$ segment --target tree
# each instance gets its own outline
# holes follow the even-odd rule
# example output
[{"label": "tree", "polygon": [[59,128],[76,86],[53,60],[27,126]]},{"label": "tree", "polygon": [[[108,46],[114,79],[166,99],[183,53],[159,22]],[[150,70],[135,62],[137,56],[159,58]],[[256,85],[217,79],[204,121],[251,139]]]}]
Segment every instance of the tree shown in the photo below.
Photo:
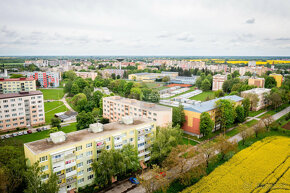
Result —
[{"label": "tree", "polygon": [[123,90],[124,94],[124,96],[127,97],[130,95],[130,92],[132,88],[134,83],[132,82],[127,82],[124,88],[124,92]]},{"label": "tree", "polygon": [[162,82],[166,82],[170,81],[170,77],[168,76],[166,76],[162,78]]},{"label": "tree", "polygon": [[200,117],[200,131],[202,135],[206,137],[207,136],[211,133],[214,127],[214,123],[209,114],[210,113],[204,112],[203,112]]},{"label": "tree", "polygon": [[128,173],[137,171],[140,167],[139,163],[138,156],[136,149],[131,145],[125,145],[122,150],[111,149],[109,150],[102,149],[100,154],[97,160],[93,163],[93,167],[95,174],[95,182],[97,189],[99,189],[107,186],[111,184],[112,182],[112,178],[116,178],[116,177],[128,174]]},{"label": "tree", "polygon": [[230,142],[225,136],[225,135],[220,134],[216,139],[217,143],[216,146],[221,156],[221,160],[224,160],[227,153],[228,154],[229,152],[233,152],[237,150],[237,143],[235,142]]},{"label": "tree", "polygon": [[136,87],[134,87],[130,90],[130,94],[129,97],[134,99],[141,100],[143,99],[143,94],[141,89]]},{"label": "tree", "polygon": [[168,127],[160,128],[153,142],[152,146],[151,159],[152,163],[160,163],[168,156],[171,151],[173,147],[175,147],[182,142],[182,133],[183,133],[179,126],[175,126],[177,127]]},{"label": "tree", "polygon": [[71,89],[71,93],[73,96],[79,93],[80,91],[80,90],[79,86],[75,83],[73,83]]},{"label": "tree", "polygon": [[250,135],[250,131],[247,126],[240,124],[239,123],[238,130],[242,139],[242,143],[244,146],[245,141]]},{"label": "tree", "polygon": [[205,79],[202,81],[201,88],[203,91],[207,91],[211,89],[211,84],[208,79]]},{"label": "tree", "polygon": [[276,87],[277,83],[275,79],[272,77],[268,76],[265,81],[265,88],[271,88]]},{"label": "tree", "polygon": [[182,127],[185,121],[186,121],[185,119],[185,115],[183,107],[181,103],[180,103],[178,107],[179,108],[173,108],[172,119],[172,123],[174,127],[177,126]]},{"label": "tree", "polygon": [[156,90],[152,90],[150,94],[150,98],[149,101],[155,103],[159,102],[160,98],[160,95],[158,91]]},{"label": "tree", "polygon": [[276,92],[274,92],[270,94],[268,99],[275,110],[276,109],[282,104],[282,99],[280,94]]},{"label": "tree", "polygon": [[239,72],[240,71],[236,70],[232,73],[232,78],[235,78],[240,76]]},{"label": "tree", "polygon": [[92,96],[92,92],[90,88],[87,86],[83,89],[83,92],[86,96],[87,100],[91,100]]},{"label": "tree", "polygon": [[240,105],[238,105],[238,107],[237,105],[235,109],[236,113],[236,122],[241,123],[245,121],[245,115],[244,108]]},{"label": "tree", "polygon": [[25,185],[25,178],[24,176],[26,168],[26,161],[24,155],[23,149],[15,146],[4,145],[6,146],[0,146],[0,171],[1,179],[3,179],[3,181],[1,181],[1,189],[8,193],[17,192],[22,192]]},{"label": "tree", "polygon": [[12,74],[11,73],[10,78],[17,78],[26,77],[24,75],[20,74]]},{"label": "tree", "polygon": [[200,147],[199,146],[201,152],[204,156],[203,157],[206,164],[206,168],[208,168],[209,162],[211,158],[211,157],[215,155],[214,142],[209,140],[207,140],[203,142]]},{"label": "tree", "polygon": [[234,122],[236,114],[235,115],[234,103],[230,100],[225,99],[221,99],[217,101],[216,100],[216,105],[217,109],[216,116],[217,121],[220,123],[220,127],[223,129],[225,134],[225,129],[230,127]]},{"label": "tree", "polygon": [[42,178],[44,174],[38,164],[40,164],[37,162],[32,165],[32,166],[28,168],[27,172],[25,174],[26,181],[28,182],[27,189],[24,190],[25,193],[54,193],[58,192],[59,188],[58,183],[59,178],[58,177],[55,173],[50,174],[49,178],[45,181],[47,182],[42,181]]},{"label": "tree", "polygon": [[242,102],[242,103],[244,110],[244,116],[245,118],[248,117],[250,109],[250,100],[247,98],[245,98]]},{"label": "tree", "polygon": [[253,110],[256,108],[259,101],[258,95],[253,93],[249,93],[245,95],[245,98],[248,98],[250,102],[250,109]]},{"label": "tree", "polygon": [[271,125],[274,121],[273,117],[271,115],[267,114],[261,118],[261,120],[268,131],[269,131]]},{"label": "tree", "polygon": [[252,74],[250,71],[247,71],[247,73],[246,71],[244,75],[246,76],[250,76],[251,78]]},{"label": "tree", "polygon": [[259,134],[264,132],[264,128],[263,123],[261,120],[256,124],[252,127],[252,128],[255,134],[255,136],[257,139]]},{"label": "tree", "polygon": [[41,87],[41,84],[39,80],[37,78],[36,83],[36,87]]},{"label": "tree", "polygon": [[61,120],[59,118],[53,117],[51,119],[51,127],[57,127],[59,130],[61,128],[61,124],[60,126]]},{"label": "tree", "polygon": [[222,90],[218,90],[214,92],[215,96],[215,97],[219,98],[224,96],[225,94]]},{"label": "tree", "polygon": [[66,71],[64,74],[64,78],[68,78],[68,79],[73,81],[74,80],[78,77],[77,76],[75,72],[71,70],[70,71]]},{"label": "tree", "polygon": [[89,128],[89,125],[94,123],[95,122],[94,117],[91,112],[85,113],[87,112],[83,111],[77,115],[77,126],[76,124],[77,130],[81,130],[84,129]]},{"label": "tree", "polygon": [[231,84],[230,80],[225,80],[227,81],[224,81],[222,88],[225,93],[230,93],[231,91]]},{"label": "tree", "polygon": [[115,80],[116,79],[116,75],[117,74],[113,73],[111,74],[111,78]]},{"label": "tree", "polygon": [[196,81],[196,83],[195,83],[198,88],[201,88],[202,82],[202,78],[200,76]]},{"label": "tree", "polygon": [[150,101],[150,97],[152,90],[147,88],[143,89],[142,90],[143,96],[142,100],[146,101]]},{"label": "tree", "polygon": [[64,89],[65,93],[69,93],[70,97],[72,95],[71,92],[72,87],[73,83],[72,79],[71,81],[70,79],[65,85]]}]

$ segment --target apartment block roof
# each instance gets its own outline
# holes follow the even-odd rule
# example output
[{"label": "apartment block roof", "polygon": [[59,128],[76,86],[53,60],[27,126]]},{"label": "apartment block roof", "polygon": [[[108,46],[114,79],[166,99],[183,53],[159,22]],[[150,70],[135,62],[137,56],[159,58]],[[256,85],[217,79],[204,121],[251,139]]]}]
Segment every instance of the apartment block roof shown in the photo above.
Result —
[{"label": "apartment block roof", "polygon": [[227,96],[219,98],[214,99],[209,101],[203,102],[202,103],[193,105],[189,107],[183,108],[186,110],[200,113],[207,112],[216,108],[215,103],[217,101],[221,99],[227,99],[231,100],[235,102],[242,101],[243,99],[243,98],[236,95],[231,95]]},{"label": "apartment block roof", "polygon": [[266,92],[270,92],[271,90],[272,89],[262,88],[254,88],[250,90],[247,90],[240,93],[245,94],[252,93],[255,94],[261,94]]},{"label": "apartment block roof", "polygon": [[66,134],[66,140],[60,143],[53,143],[53,142],[49,140],[49,138],[26,143],[24,145],[31,150],[34,154],[38,154],[55,149],[62,147],[72,146],[75,145],[80,142],[90,140],[104,140],[103,136],[104,137],[105,137],[109,135],[120,135],[125,131],[128,129],[132,128],[141,127],[151,123],[155,123],[154,121],[147,119],[141,118],[143,119],[135,118],[132,124],[125,124],[117,122],[108,123],[103,125],[104,126],[103,131],[95,133],[91,132],[87,129],[82,130],[69,133]]},{"label": "apartment block roof", "polygon": [[23,97],[28,96],[39,95],[43,95],[43,93],[42,92],[37,90],[38,91],[31,91],[29,92],[27,91],[16,93],[0,94],[0,99],[12,98]]},{"label": "apartment block roof", "polygon": [[112,96],[110,97],[106,97],[102,99],[105,100],[111,100],[116,102],[117,103],[121,103],[131,105],[137,107],[141,109],[151,110],[158,111],[171,111],[172,108],[171,107],[161,106],[163,105],[158,105],[154,103],[152,103],[141,101],[135,99],[131,99],[118,96]]},{"label": "apartment block roof", "polygon": [[4,79],[6,78],[0,78],[0,82],[4,82],[15,81],[31,81],[35,80],[35,79],[31,77],[30,78],[26,78],[25,77],[21,78],[10,78]]}]

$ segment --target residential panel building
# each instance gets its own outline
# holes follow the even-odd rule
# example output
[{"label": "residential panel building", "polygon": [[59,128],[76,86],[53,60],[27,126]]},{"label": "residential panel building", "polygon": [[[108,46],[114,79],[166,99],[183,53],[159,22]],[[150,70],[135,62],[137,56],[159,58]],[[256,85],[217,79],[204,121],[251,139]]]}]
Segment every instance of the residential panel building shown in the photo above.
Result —
[{"label": "residential panel building", "polygon": [[265,83],[265,79],[264,78],[252,77],[248,79],[248,85],[256,86],[260,88],[264,88]]},{"label": "residential panel building", "polygon": [[45,123],[45,116],[44,109],[43,96],[42,92],[38,91],[33,91],[29,92],[22,92],[18,93],[0,94],[0,131],[4,131],[13,130],[17,128],[25,128],[25,127],[41,125]]},{"label": "residential panel building", "polygon": [[283,79],[283,76],[280,74],[270,74],[269,76],[274,78],[275,79],[277,83],[277,87],[281,87]]},{"label": "residential panel building", "polygon": [[184,110],[186,122],[184,123],[182,129],[183,127],[184,132],[189,134],[192,135],[200,136],[201,135],[200,130],[200,119],[201,113],[205,112],[209,113],[212,120],[215,121],[215,115],[216,109],[215,102],[221,99],[226,99],[230,100],[234,102],[238,105],[242,103],[243,98],[235,95],[229,95],[231,96],[227,96],[215,99],[197,104],[190,106],[185,107]]},{"label": "residential panel building", "polygon": [[47,180],[52,173],[56,173],[59,179],[59,192],[64,193],[76,190],[80,187],[92,184],[95,177],[92,166],[92,163],[98,159],[103,149],[109,150],[113,148],[116,149],[121,149],[125,144],[130,144],[137,148],[140,165],[144,165],[144,163],[150,159],[150,147],[154,138],[156,130],[155,121],[144,119],[131,119],[127,117],[122,123],[118,122],[110,123],[103,125],[99,123],[91,124],[90,128],[66,134],[62,132],[58,132],[50,134],[50,138],[36,141],[24,144],[25,157],[27,158],[27,163],[29,166],[38,161],[40,161],[39,166],[44,169],[43,180]]},{"label": "residential panel building", "polygon": [[266,95],[269,94],[270,94],[271,89],[261,88],[254,88],[250,90],[248,90],[241,92],[241,96],[245,98],[248,96],[246,95],[253,94],[257,95],[257,96],[259,100],[256,106],[252,108],[253,111],[257,111],[264,108],[269,105],[269,101],[267,100],[266,99]]},{"label": "residential panel building", "polygon": [[58,72],[25,72],[24,74],[28,76],[26,77],[34,78],[34,79],[39,81],[42,88],[43,87],[45,88],[50,87],[59,87],[60,79],[60,73]]},{"label": "residential panel building", "polygon": [[226,75],[216,74],[218,75],[214,75],[213,78],[212,89],[213,91],[222,90],[222,87],[225,80],[227,80],[227,76]]},{"label": "residential panel building", "polygon": [[8,79],[0,78],[0,94],[15,93],[17,93],[21,91],[35,91],[36,89],[36,83],[34,78],[14,78]]},{"label": "residential panel building", "polygon": [[111,123],[112,122],[120,121],[124,116],[128,116],[145,118],[156,121],[157,122],[157,126],[161,126],[163,127],[171,124],[172,122],[172,108],[151,103],[147,102],[139,101],[135,99],[131,99],[118,96],[110,96],[112,97],[107,97],[103,98],[103,117],[109,119]]}]

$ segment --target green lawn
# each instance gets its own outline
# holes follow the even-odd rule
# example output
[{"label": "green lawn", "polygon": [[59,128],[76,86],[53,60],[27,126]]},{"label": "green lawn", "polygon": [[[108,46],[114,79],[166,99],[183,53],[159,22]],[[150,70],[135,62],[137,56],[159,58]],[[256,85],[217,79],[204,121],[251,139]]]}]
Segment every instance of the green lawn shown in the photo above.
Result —
[{"label": "green lawn", "polygon": [[250,111],[249,113],[249,117],[253,117],[260,114],[261,113],[265,112],[266,110],[267,109],[262,109],[258,111]]},{"label": "green lawn", "polygon": [[257,122],[258,124],[258,120],[254,119],[244,124],[249,127],[250,127],[256,124]]},{"label": "green lawn", "polygon": [[39,90],[43,93],[44,99],[45,100],[57,100],[61,99],[64,95],[64,90],[62,89],[41,89]]},{"label": "green lawn", "polygon": [[187,144],[193,145],[193,146],[198,144],[198,143],[189,139],[185,138],[183,138],[183,144],[185,145],[189,145]]},{"label": "green lawn", "polygon": [[226,133],[226,137],[227,136],[231,137],[234,136],[239,133],[239,131],[237,127],[232,130]]},{"label": "green lawn", "polygon": [[192,100],[205,101],[207,97],[214,98],[215,96],[213,91],[205,91],[207,92],[202,92],[202,93],[197,95],[190,98]]},{"label": "green lawn", "polygon": [[45,115],[45,120],[46,124],[50,124],[51,118],[55,116],[54,115],[55,113],[64,112],[68,110],[64,104],[62,103],[64,102],[58,101],[54,101],[52,102],[46,102],[44,103]]},{"label": "green lawn", "polygon": [[[19,136],[7,139],[4,140],[8,142],[11,141],[11,142],[15,141],[19,143],[27,143],[33,141],[39,140],[41,139],[48,138],[49,136],[49,130],[45,130],[45,131],[38,132],[30,134]],[[76,131],[76,123],[72,123],[69,125],[61,128],[60,131],[67,133],[71,132]]]}]

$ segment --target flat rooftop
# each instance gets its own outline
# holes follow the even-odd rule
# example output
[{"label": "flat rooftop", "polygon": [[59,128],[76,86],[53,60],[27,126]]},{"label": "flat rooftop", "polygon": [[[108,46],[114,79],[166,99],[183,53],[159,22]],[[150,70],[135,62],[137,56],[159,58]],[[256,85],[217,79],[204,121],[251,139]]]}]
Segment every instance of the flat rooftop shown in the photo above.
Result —
[{"label": "flat rooftop", "polygon": [[0,78],[0,82],[4,82],[19,81],[31,81],[35,80],[35,79],[31,77],[30,78],[26,78],[25,77],[21,78],[10,78],[4,79],[6,78]]},{"label": "flat rooftop", "polygon": [[27,147],[35,154],[44,153],[42,152],[50,151],[54,149],[57,149],[61,147],[72,146],[82,141],[85,141],[91,139],[95,139],[100,138],[103,136],[112,135],[116,134],[117,135],[121,134],[124,131],[133,127],[140,126],[150,123],[154,123],[154,121],[147,119],[141,118],[143,119],[134,119],[133,123],[128,125],[119,123],[120,122],[114,122],[106,124],[104,124],[104,130],[101,132],[96,133],[90,132],[86,129],[69,133],[66,134],[66,139],[64,142],[58,143],[56,144],[51,141],[48,141],[49,138],[44,139],[27,143],[23,144]]},{"label": "flat rooftop", "polygon": [[0,99],[13,98],[22,97],[29,96],[38,95],[42,95],[44,94],[40,91],[39,90],[35,91],[25,92],[16,93],[0,94]]},{"label": "flat rooftop", "polygon": [[240,97],[236,95],[230,95],[228,96],[227,96],[215,99],[200,103],[201,104],[196,104],[191,106],[191,107],[184,108],[184,110],[185,110],[201,113],[206,112],[212,110],[216,108],[215,103],[217,101],[221,99],[227,99],[231,100],[235,102],[241,101],[245,98]]},{"label": "flat rooftop", "polygon": [[252,88],[254,89],[244,91],[241,93],[248,93],[261,94],[266,92],[270,92],[271,90],[272,89],[262,88]]},{"label": "flat rooftop", "polygon": [[110,96],[112,97],[107,97],[103,99],[108,100],[115,101],[117,103],[121,103],[131,105],[142,109],[158,111],[171,111],[172,108],[171,107],[161,106],[163,105],[158,105],[154,103],[145,102],[134,99],[131,99],[118,96]]}]

